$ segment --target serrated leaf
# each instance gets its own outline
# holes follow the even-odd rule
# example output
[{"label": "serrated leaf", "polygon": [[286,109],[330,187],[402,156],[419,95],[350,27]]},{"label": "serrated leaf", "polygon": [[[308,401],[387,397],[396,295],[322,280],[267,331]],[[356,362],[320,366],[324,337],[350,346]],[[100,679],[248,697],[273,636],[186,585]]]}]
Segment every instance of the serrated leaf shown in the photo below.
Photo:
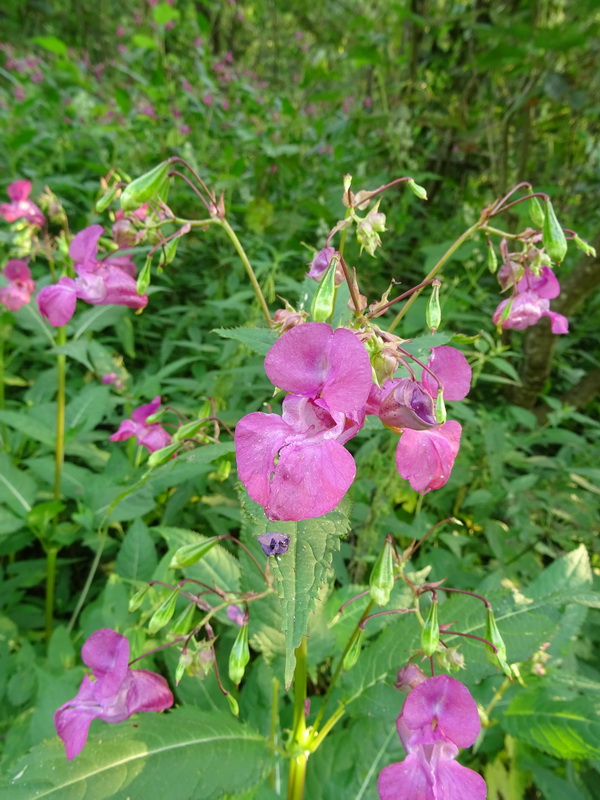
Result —
[{"label": "serrated leaf", "polygon": [[116,562],[116,570],[119,575],[124,578],[139,581],[146,581],[150,580],[158,562],[155,545],[146,525],[138,518],[130,527],[119,550]]},{"label": "serrated leaf", "polygon": [[513,700],[500,720],[503,729],[514,737],[525,741],[558,758],[567,759],[596,758],[600,757],[600,705],[589,697],[566,700],[557,700],[543,690],[528,689],[519,693]]},{"label": "serrated leaf", "polygon": [[281,625],[285,635],[286,658],[285,673],[286,688],[291,684],[295,665],[295,651],[308,628],[309,613],[314,610],[319,590],[331,568],[333,553],[340,548],[340,536],[347,533],[349,526],[348,516],[339,508],[320,518],[293,522],[280,522],[272,523],[267,520],[261,507],[248,498],[244,498],[242,504],[244,512],[247,516],[251,532],[255,536],[274,530],[290,536],[288,550],[284,555],[271,557],[270,564],[273,574],[276,579],[282,614]]},{"label": "serrated leaf", "polygon": [[239,793],[256,784],[270,764],[272,758],[268,744],[264,738],[229,715],[203,712],[191,706],[176,709],[165,715],[144,714],[120,725],[92,724],[92,732],[84,751],[72,762],[66,761],[62,744],[58,740],[39,746],[14,766],[6,789],[2,791],[3,800],[82,800],[104,800],[110,797],[167,797],[171,800],[188,800],[193,797],[209,800],[219,800],[227,793]]},{"label": "serrated leaf", "polygon": [[5,424],[30,438],[40,442],[52,448],[55,446],[55,436],[53,431],[41,422],[33,418],[30,414],[6,410],[0,411],[0,422]]},{"label": "serrated leaf", "polygon": [[217,328],[212,331],[223,338],[232,339],[241,343],[260,355],[266,355],[275,342],[277,337],[274,331],[268,329],[238,328],[231,329]]},{"label": "serrated leaf", "polygon": [[31,509],[36,495],[36,486],[29,474],[15,467],[8,455],[0,453],[0,502],[5,503],[17,516],[24,517]]},{"label": "serrated leaf", "polygon": [[[234,592],[239,591],[240,583],[240,570],[239,565],[235,557],[221,545],[215,544],[199,562],[183,570],[184,576],[195,579],[212,586],[217,586],[226,591]],[[208,541],[208,537],[187,529],[164,526],[158,526],[155,530],[166,539],[170,549],[174,552],[185,545],[196,544]]]},{"label": "serrated leaf", "polygon": [[65,423],[67,431],[74,428],[84,432],[92,430],[99,424],[105,415],[110,391],[108,386],[101,386],[91,385],[83,388],[67,406],[65,412]]}]

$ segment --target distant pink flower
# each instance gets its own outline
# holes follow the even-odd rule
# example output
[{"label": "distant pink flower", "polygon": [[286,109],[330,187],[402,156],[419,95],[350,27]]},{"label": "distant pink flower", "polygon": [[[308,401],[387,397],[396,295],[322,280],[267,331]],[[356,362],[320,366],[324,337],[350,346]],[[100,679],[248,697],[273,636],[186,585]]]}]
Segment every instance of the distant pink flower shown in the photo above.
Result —
[{"label": "distant pink flower", "polygon": [[213,104],[213,98],[211,93],[207,92],[202,98],[202,101],[205,105],[210,106]]},{"label": "distant pink flower", "polygon": [[445,674],[421,681],[408,695],[397,721],[397,730],[407,755],[403,761],[385,767],[378,777],[378,789],[380,800],[479,800],[486,800],[486,783],[481,776],[457,762],[458,748],[470,747],[475,741],[481,728],[477,707],[467,688],[457,680]]},{"label": "distant pink flower", "polygon": [[116,30],[116,35],[118,38],[122,38],[125,34],[126,33],[125,28],[121,25],[119,25]]},{"label": "distant pink flower", "polygon": [[139,114],[146,116],[157,122],[157,115],[155,110],[152,104],[146,101],[139,109]]},{"label": "distant pink flower", "polygon": [[14,87],[13,92],[14,99],[18,101],[22,101],[25,100],[25,92],[23,87],[19,85],[18,85]]},{"label": "distant pink flower", "polygon": [[65,745],[67,759],[72,760],[81,752],[86,743],[91,722],[96,718],[108,723],[117,723],[127,719],[136,712],[162,711],[172,706],[174,699],[165,679],[156,673],[145,670],[133,670],[129,668],[130,645],[127,639],[113,630],[106,628],[94,632],[82,647],[82,659],[92,672],[93,678],[84,677],[76,697],[61,706],[54,715],[56,730]]},{"label": "distant pink flower", "polygon": [[151,402],[135,409],[132,413],[130,418],[121,422],[117,431],[109,437],[111,441],[122,441],[135,436],[139,445],[147,448],[151,453],[168,446],[171,442],[171,435],[158,423],[147,424],[146,419],[156,413],[161,404],[161,396],[156,396]]},{"label": "distant pink flower", "polygon": [[188,80],[184,78],[182,82],[182,89],[187,93],[191,93],[193,90],[192,86]]},{"label": "distant pink flower", "polygon": [[27,180],[23,179],[12,183],[7,187],[7,192],[12,202],[8,203],[0,204],[0,216],[3,216],[10,223],[22,218],[34,225],[41,227],[45,224],[46,220],[44,215],[37,205],[28,198],[31,191],[31,182]]},{"label": "distant pink flower", "polygon": [[194,47],[200,48],[203,47],[203,41],[202,37],[198,36],[194,39],[193,45],[194,43]]},{"label": "distant pink flower", "polygon": [[184,123],[180,126],[179,130],[180,134],[185,136],[190,135],[192,131],[191,130],[190,126]]},{"label": "distant pink flower", "polygon": [[35,286],[34,282],[31,278],[31,273],[27,264],[21,260],[13,259],[8,261],[2,273],[8,281],[8,286],[0,288],[0,303],[4,304],[8,310],[14,311],[29,303],[31,294],[35,291]]},{"label": "distant pink flower", "polygon": [[[542,317],[546,316],[550,319],[551,329],[554,334],[568,334],[568,319],[559,313],[550,311],[550,300],[560,296],[560,284],[553,271],[548,267],[544,266],[537,277],[526,267],[523,277],[516,283],[514,295],[502,301],[495,310],[492,321],[503,329],[511,329],[522,330],[537,324]],[[514,285],[516,270],[510,270],[510,266],[517,267],[512,262],[504,263],[499,273],[499,278],[501,285],[506,286]]]}]

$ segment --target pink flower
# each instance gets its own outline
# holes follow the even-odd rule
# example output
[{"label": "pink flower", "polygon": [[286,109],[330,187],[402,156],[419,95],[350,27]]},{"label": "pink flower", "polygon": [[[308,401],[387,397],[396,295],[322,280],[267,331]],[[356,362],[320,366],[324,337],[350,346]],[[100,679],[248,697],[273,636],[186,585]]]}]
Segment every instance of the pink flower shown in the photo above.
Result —
[{"label": "pink flower", "polygon": [[425,430],[417,430],[405,429],[402,433],[396,452],[396,464],[399,474],[406,479],[414,490],[423,493],[443,487],[449,479],[459,449],[462,429],[459,423],[450,420],[438,427]]},{"label": "pink flower", "polygon": [[61,706],[54,715],[56,730],[65,745],[67,760],[73,760],[85,746],[91,722],[94,718],[110,723],[122,722],[137,712],[164,710],[172,706],[174,699],[165,679],[152,671],[130,669],[128,665],[130,650],[128,639],[111,629],[106,628],[95,631],[82,647],[82,660],[92,671],[93,679],[86,675],[75,698]]},{"label": "pink flower", "polygon": [[[316,253],[309,265],[310,267],[307,276],[318,282],[322,280],[336,251],[334,247],[326,247]],[[340,285],[344,280],[344,274],[341,266],[339,260],[336,269],[335,281],[336,285]]]},{"label": "pink flower", "polygon": [[[537,324],[542,317],[546,316],[550,318],[551,329],[554,334],[568,334],[568,318],[558,313],[550,311],[550,300],[560,296],[560,284],[553,271],[549,267],[543,266],[538,276],[534,275],[527,267],[523,276],[517,283],[515,289],[516,293],[511,297],[504,300],[499,304],[493,316],[493,322],[505,329],[511,329],[522,330]],[[513,284],[515,279],[504,275],[501,284],[507,286]]]},{"label": "pink flower", "polygon": [[378,786],[380,800],[470,800],[486,800],[486,783],[481,776],[457,763],[458,748],[470,747],[477,737],[481,727],[476,704],[466,687],[457,680],[445,674],[421,682],[408,694],[397,722],[397,730],[407,755],[403,761],[385,767],[379,775]]},{"label": "pink flower", "polygon": [[156,413],[161,404],[161,396],[156,396],[151,402],[136,409],[131,413],[131,418],[121,422],[117,431],[109,437],[111,441],[122,441],[135,436],[139,445],[147,448],[151,453],[168,446],[171,442],[171,435],[158,423],[147,424],[147,418]]},{"label": "pink flower", "polygon": [[13,222],[24,217],[29,223],[41,227],[46,223],[45,217],[40,209],[28,198],[31,191],[31,182],[24,179],[12,183],[7,187],[7,192],[12,202],[8,203],[0,204],[0,216],[2,216],[9,222]]},{"label": "pink flower", "polygon": [[71,243],[69,253],[74,262],[74,268],[78,276],[75,280],[64,276],[56,284],[43,288],[38,295],[37,301],[41,314],[46,317],[53,326],[64,326],[73,316],[78,298],[95,305],[125,305],[132,308],[144,308],[148,301],[147,295],[138,295],[135,277],[135,266],[128,255],[124,255],[98,260],[98,241],[104,230],[101,225],[93,225],[84,229],[75,236]]},{"label": "pink flower", "polygon": [[35,285],[31,277],[31,273],[27,264],[21,260],[13,259],[8,261],[2,273],[8,281],[8,286],[0,288],[0,303],[4,304],[8,310],[14,311],[29,303],[31,294],[35,291]]},{"label": "pink flower", "polygon": [[356,470],[353,458],[343,445],[359,431],[364,421],[364,408],[371,385],[371,366],[366,350],[354,333],[344,329],[335,330],[323,323],[307,323],[288,330],[272,347],[265,360],[265,371],[273,384],[290,393],[284,400],[282,416],[258,412],[247,415],[236,426],[235,438],[238,473],[251,498],[262,505],[268,518],[274,520],[300,520],[320,516],[334,509],[352,484]]}]

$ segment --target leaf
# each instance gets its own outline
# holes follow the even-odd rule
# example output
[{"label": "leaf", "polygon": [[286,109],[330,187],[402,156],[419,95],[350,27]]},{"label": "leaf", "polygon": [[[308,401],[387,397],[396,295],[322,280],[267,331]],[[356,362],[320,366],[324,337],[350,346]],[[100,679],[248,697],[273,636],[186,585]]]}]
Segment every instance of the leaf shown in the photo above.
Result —
[{"label": "leaf", "polygon": [[157,45],[155,41],[150,37],[146,35],[142,34],[133,34],[132,41],[135,46],[140,47],[146,49],[156,49]]},{"label": "leaf", "polygon": [[266,355],[275,342],[277,337],[274,332],[268,329],[242,328],[227,329],[221,328],[217,328],[212,331],[223,338],[236,340],[248,347],[251,350],[261,355]]},{"label": "leaf", "polygon": [[320,518],[294,522],[278,522],[274,524],[269,522],[260,506],[244,496],[242,506],[253,535],[257,536],[275,528],[279,532],[290,536],[289,548],[283,556],[270,558],[272,572],[277,581],[282,615],[281,626],[285,634],[286,659],[285,672],[285,684],[287,688],[291,683],[295,666],[295,651],[307,631],[310,612],[314,610],[319,590],[330,571],[334,552],[340,549],[340,536],[345,535],[350,527],[347,515],[339,508]]},{"label": "leaf", "polygon": [[116,571],[123,578],[140,581],[149,581],[157,564],[157,558],[155,545],[146,525],[139,518],[133,522],[128,531],[119,550],[116,561]]},{"label": "leaf", "polygon": [[36,491],[36,486],[29,474],[13,466],[8,455],[0,453],[0,502],[4,503],[18,516],[23,517],[30,511],[34,502]]},{"label": "leaf", "polygon": [[30,438],[40,442],[52,448],[55,446],[55,436],[53,431],[48,427],[34,418],[29,414],[4,410],[0,412],[0,421]]},{"label": "leaf", "polygon": [[88,370],[93,371],[93,367],[88,358],[88,346],[89,344],[87,340],[75,340],[62,345],[51,348],[49,352],[56,354],[62,354],[77,361],[87,368]]},{"label": "leaf", "polygon": [[537,747],[553,756],[564,759],[600,758],[600,704],[589,697],[565,700],[556,699],[543,689],[535,690],[529,688],[515,697],[500,720],[503,729],[511,735]]},{"label": "leaf", "polygon": [[37,44],[48,51],[63,57],[67,56],[67,46],[62,40],[52,35],[40,36],[32,38],[33,43]]},{"label": "leaf", "polygon": [[83,388],[67,406],[65,414],[65,425],[67,430],[76,429],[81,432],[86,432],[94,429],[102,420],[106,412],[110,392],[108,386],[89,385]]},{"label": "leaf", "polygon": [[264,738],[229,715],[203,712],[191,706],[176,709],[164,715],[143,714],[128,722],[117,725],[92,724],[92,733],[83,752],[72,762],[66,761],[62,744],[58,740],[38,746],[14,766],[8,785],[2,792],[3,800],[82,800],[104,800],[110,797],[164,797],[170,800],[188,800],[193,797],[209,800],[220,800],[227,793],[241,793],[257,783],[271,763],[270,748]]},{"label": "leaf", "polygon": [[[240,583],[240,569],[237,560],[223,547],[217,544],[206,553],[202,560],[190,567],[184,569],[183,574],[187,577],[199,580],[212,586],[217,586],[226,591],[235,592],[239,591]],[[207,542],[208,538],[194,531],[181,528],[162,526],[157,526],[155,530],[164,537],[173,553],[182,546]]]}]

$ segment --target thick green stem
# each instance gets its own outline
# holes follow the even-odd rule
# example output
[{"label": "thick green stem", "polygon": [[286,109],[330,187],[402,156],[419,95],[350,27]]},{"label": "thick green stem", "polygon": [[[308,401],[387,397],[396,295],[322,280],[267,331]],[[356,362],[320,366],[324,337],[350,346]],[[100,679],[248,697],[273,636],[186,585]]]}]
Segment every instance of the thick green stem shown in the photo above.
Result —
[{"label": "thick green stem", "polygon": [[[65,354],[59,353],[57,356],[57,397],[56,436],[55,459],[54,492],[54,497],[59,499],[61,495],[61,483],[64,458],[65,416],[65,390],[66,358]],[[66,327],[58,328],[57,339],[57,346],[65,345],[66,341]]]},{"label": "thick green stem", "polygon": [[[8,330],[8,326],[4,326],[0,325],[0,410],[3,410],[5,405],[5,358],[5,330]],[[6,425],[2,422],[0,425],[0,435],[2,448],[7,452],[8,450],[8,442]]]},{"label": "thick green stem", "polygon": [[[473,225],[464,232],[453,244],[439,260],[429,273],[424,279],[423,283],[435,277],[442,267],[468,238],[476,231],[486,224],[488,218],[483,216]],[[402,319],[420,294],[423,289],[420,289],[410,296],[402,308],[395,317],[388,329],[388,332],[392,332]]]},{"label": "thick green stem", "polygon": [[307,639],[303,637],[299,646],[295,651],[296,661],[294,676],[294,700],[293,729],[289,747],[292,752],[288,787],[287,800],[303,800],[307,761],[309,753],[306,747],[308,737],[305,719],[305,703],[307,695]]},{"label": "thick green stem", "polygon": [[268,325],[271,326],[271,316],[268,307],[261,289],[253,269],[243,247],[238,238],[235,232],[226,219],[222,219],[221,224],[228,235],[238,254],[243,263],[257,298],[263,314]]},{"label": "thick green stem", "polygon": [[58,550],[53,547],[49,547],[46,551],[46,580],[45,603],[45,631],[46,641],[49,642],[53,631],[54,603],[56,578],[56,569]]}]

